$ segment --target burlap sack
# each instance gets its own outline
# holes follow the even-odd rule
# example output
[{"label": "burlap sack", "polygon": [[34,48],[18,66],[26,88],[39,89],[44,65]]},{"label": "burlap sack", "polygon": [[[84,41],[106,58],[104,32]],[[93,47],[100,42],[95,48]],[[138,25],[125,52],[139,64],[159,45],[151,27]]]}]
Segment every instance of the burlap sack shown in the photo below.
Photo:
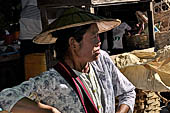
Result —
[{"label": "burlap sack", "polygon": [[154,48],[151,48],[143,50],[137,50],[127,53],[125,53],[117,55],[110,56],[113,61],[120,70],[136,87],[140,89],[146,90],[163,92],[166,91],[170,91],[170,55],[168,55],[170,51],[170,49],[167,49],[167,47],[163,49],[158,51],[159,52],[154,52]]}]

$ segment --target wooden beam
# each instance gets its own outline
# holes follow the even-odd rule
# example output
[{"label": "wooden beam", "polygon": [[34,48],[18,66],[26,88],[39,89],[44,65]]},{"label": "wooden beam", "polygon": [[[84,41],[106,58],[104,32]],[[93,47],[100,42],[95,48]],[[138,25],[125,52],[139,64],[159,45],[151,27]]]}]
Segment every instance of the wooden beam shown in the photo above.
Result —
[{"label": "wooden beam", "polygon": [[40,8],[41,18],[42,26],[42,30],[45,30],[48,26],[48,22],[47,11],[46,7],[42,6],[38,7]]},{"label": "wooden beam", "polygon": [[78,6],[87,5],[91,5],[91,0],[37,0],[38,6],[57,6],[55,7],[60,6]]}]

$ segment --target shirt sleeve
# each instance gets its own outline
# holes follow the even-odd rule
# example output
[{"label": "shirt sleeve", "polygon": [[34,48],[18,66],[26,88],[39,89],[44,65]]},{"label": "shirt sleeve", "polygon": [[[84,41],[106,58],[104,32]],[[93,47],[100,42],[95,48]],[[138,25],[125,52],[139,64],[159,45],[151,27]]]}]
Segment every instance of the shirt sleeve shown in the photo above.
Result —
[{"label": "shirt sleeve", "polygon": [[115,91],[115,95],[118,96],[119,100],[119,107],[121,104],[125,104],[129,106],[130,108],[129,112],[127,113],[133,113],[135,101],[136,95],[135,88],[133,84],[122,74],[116,66],[114,66],[114,69],[113,69],[116,76],[116,77],[112,79],[114,79],[114,83],[117,83],[114,86]]},{"label": "shirt sleeve", "polygon": [[[0,92],[0,105],[2,109],[10,112],[14,105],[21,99],[25,97],[27,97],[31,99],[32,100],[36,100],[36,96],[31,96],[34,94],[38,94],[36,93],[37,91],[39,95],[43,94],[43,89],[47,89],[48,91],[48,88],[53,86],[54,86],[53,83],[54,84],[51,80],[50,78],[53,78],[48,76],[50,76],[48,72],[44,72],[42,75],[34,77],[35,78],[30,78],[29,80],[24,82],[19,85],[15,86],[14,87],[5,89]],[[47,85],[50,87],[47,87],[46,83],[45,83],[47,80],[48,77],[48,80],[51,84],[52,85]]]},{"label": "shirt sleeve", "polygon": [[111,79],[112,77],[112,81],[114,89],[115,97],[116,95],[119,99],[119,107],[121,104],[125,104],[129,106],[130,108],[129,112],[127,113],[133,113],[135,101],[136,96],[135,87],[120,71],[115,65],[109,56],[110,55],[105,55],[107,61],[105,62],[109,62],[108,65],[108,66],[110,69],[110,74],[112,75]]},{"label": "shirt sleeve", "polygon": [[45,72],[40,75],[33,78],[31,78],[27,81],[24,82],[19,85],[12,88],[4,89],[4,90],[0,92],[0,106],[2,109],[10,112],[14,105],[21,99],[25,97],[26,97],[34,101],[40,101],[45,104],[52,106],[56,108],[63,113],[84,113],[84,110],[82,105],[77,95],[72,88],[62,76],[60,76],[58,72],[52,69],[53,70]]},{"label": "shirt sleeve", "polygon": [[33,79],[28,80],[30,81],[26,81],[17,86],[13,87],[14,88],[9,88],[5,89],[0,92],[0,104],[3,110],[5,110],[9,112],[10,112],[14,105],[21,99],[25,97],[27,97],[31,94],[30,93],[34,91],[35,87],[35,83]]}]

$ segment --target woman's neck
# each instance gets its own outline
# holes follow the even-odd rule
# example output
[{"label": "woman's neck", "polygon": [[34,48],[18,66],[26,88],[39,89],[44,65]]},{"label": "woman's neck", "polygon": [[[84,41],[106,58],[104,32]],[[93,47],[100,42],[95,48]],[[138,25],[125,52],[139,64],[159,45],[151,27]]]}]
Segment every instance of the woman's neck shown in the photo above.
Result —
[{"label": "woman's neck", "polygon": [[83,73],[88,73],[90,68],[89,67],[89,63],[87,62],[82,62],[73,58],[69,56],[70,57],[65,57],[64,62],[71,67],[71,68]]}]

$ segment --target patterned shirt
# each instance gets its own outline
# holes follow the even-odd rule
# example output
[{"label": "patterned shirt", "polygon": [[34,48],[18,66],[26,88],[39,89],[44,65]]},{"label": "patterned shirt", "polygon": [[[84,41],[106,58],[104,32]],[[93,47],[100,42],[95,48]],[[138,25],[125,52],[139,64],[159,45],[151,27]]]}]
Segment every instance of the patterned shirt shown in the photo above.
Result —
[{"label": "patterned shirt", "polygon": [[[7,88],[0,92],[0,105],[4,111],[5,110],[10,111],[15,104],[21,99],[25,97],[27,97],[31,99],[32,100],[40,100],[42,103],[53,106],[63,113],[84,113],[84,110],[78,97],[78,96],[73,89],[67,82],[56,70],[52,69],[50,70],[45,72],[40,75],[33,78],[31,78],[27,81],[24,82],[19,85],[12,88]],[[136,94],[134,90],[135,88],[131,82],[122,74],[114,64],[111,59],[107,53],[101,50],[101,53],[98,60],[96,61],[90,62],[90,64],[93,68],[101,89],[101,100],[103,107],[103,113],[115,113],[115,97],[118,96],[119,98],[119,105],[121,104],[125,104],[129,106],[130,108],[129,113],[132,113],[134,107]]]}]

